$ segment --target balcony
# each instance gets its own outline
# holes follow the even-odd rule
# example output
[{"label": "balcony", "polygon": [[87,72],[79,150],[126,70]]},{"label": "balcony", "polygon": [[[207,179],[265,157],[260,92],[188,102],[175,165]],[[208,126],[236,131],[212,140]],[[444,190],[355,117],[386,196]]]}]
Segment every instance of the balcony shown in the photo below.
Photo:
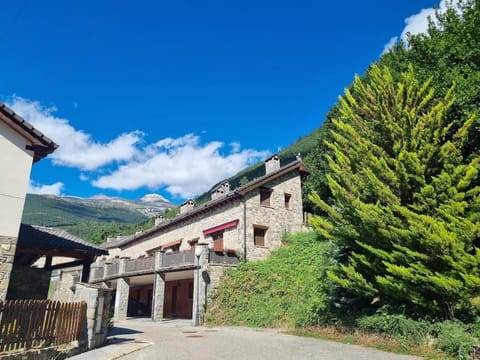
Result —
[{"label": "balcony", "polygon": [[[165,272],[189,269],[194,269],[196,265],[195,255],[193,251],[183,251],[185,252],[165,253],[158,253],[157,256],[161,256],[158,263],[162,265],[157,270],[155,267],[155,256],[143,257],[135,259],[124,259],[124,271],[121,271],[120,263],[123,259],[111,259],[95,262],[92,266],[90,277],[90,283],[113,280],[122,277],[136,276],[150,274],[157,272]],[[209,255],[208,262],[209,264],[230,266],[238,264],[239,260],[237,256],[233,253],[218,253],[213,251],[213,249],[209,249]]]}]

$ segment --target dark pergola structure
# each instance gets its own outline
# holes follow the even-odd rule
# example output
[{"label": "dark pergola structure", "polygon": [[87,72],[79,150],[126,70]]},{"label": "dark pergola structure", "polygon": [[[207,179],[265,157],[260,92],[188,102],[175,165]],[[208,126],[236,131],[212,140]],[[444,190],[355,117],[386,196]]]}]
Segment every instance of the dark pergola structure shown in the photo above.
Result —
[{"label": "dark pergola structure", "polygon": [[[31,225],[21,224],[14,261],[14,266],[25,267],[30,267],[44,255],[46,259],[44,269],[49,271],[78,266],[82,265],[82,271],[81,282],[88,282],[89,278],[91,264],[94,262],[96,257],[102,255],[108,255],[108,251],[81,239],[61,229]],[[73,260],[65,263],[53,264],[52,259],[55,257],[63,257],[72,258]]]}]

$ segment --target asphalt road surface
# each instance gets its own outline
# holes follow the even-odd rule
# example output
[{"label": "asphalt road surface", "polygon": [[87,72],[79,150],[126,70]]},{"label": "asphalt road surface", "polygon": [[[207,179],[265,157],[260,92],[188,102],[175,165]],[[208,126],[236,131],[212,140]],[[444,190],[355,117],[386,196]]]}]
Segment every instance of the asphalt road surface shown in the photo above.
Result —
[{"label": "asphalt road surface", "polygon": [[234,327],[192,327],[189,321],[178,320],[155,323],[148,320],[136,319],[117,323],[113,335],[118,340],[153,342],[150,346],[121,357],[120,360],[149,360],[153,359],[166,360],[212,360],[221,359],[232,360],[257,359],[274,360],[307,359],[330,360],[396,360],[421,359],[416,357],[393,354],[363,347],[310,338],[287,335],[278,330],[253,329]]}]

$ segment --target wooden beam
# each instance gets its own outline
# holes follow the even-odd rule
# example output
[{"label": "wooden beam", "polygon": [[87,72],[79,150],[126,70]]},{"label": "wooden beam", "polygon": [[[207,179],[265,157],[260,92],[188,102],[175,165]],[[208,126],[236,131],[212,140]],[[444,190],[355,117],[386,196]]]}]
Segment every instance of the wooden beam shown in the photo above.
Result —
[{"label": "wooden beam", "polygon": [[83,252],[72,250],[66,251],[64,250],[46,249],[30,248],[22,247],[18,247],[16,251],[19,253],[28,254],[32,254],[40,256],[49,256],[56,257],[54,256],[63,257],[68,257],[78,259],[90,259],[94,258],[97,254],[87,252]]},{"label": "wooden beam", "polygon": [[81,260],[77,260],[75,261],[71,261],[71,262],[53,265],[47,268],[46,266],[45,269],[48,270],[53,270],[62,269],[68,267],[73,267],[83,265],[86,263],[90,263],[93,261]]},{"label": "wooden beam", "polygon": [[94,261],[84,261],[82,270],[81,281],[83,283],[88,283],[89,281],[90,272],[91,264]]},{"label": "wooden beam", "polygon": [[51,267],[52,265],[52,256],[46,256],[44,268],[46,269]]}]

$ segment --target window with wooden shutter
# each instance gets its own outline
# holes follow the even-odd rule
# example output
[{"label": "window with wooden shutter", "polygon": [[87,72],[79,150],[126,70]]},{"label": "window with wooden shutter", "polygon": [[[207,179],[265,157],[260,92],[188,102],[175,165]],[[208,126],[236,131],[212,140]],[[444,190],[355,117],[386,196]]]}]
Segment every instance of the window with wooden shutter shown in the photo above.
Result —
[{"label": "window with wooden shutter", "polygon": [[290,209],[290,204],[291,194],[285,193],[284,196],[284,201],[285,207],[286,209]]},{"label": "window with wooden shutter", "polygon": [[223,243],[223,231],[215,233],[213,233],[212,236],[214,247],[214,251],[217,252],[223,252],[224,248]]},{"label": "window with wooden shutter", "polygon": [[273,190],[272,189],[264,188],[260,188],[260,204],[263,206],[271,206],[271,195]]},{"label": "window with wooden shutter", "polygon": [[254,225],[254,245],[257,246],[265,246],[265,238],[268,227],[259,225]]}]

